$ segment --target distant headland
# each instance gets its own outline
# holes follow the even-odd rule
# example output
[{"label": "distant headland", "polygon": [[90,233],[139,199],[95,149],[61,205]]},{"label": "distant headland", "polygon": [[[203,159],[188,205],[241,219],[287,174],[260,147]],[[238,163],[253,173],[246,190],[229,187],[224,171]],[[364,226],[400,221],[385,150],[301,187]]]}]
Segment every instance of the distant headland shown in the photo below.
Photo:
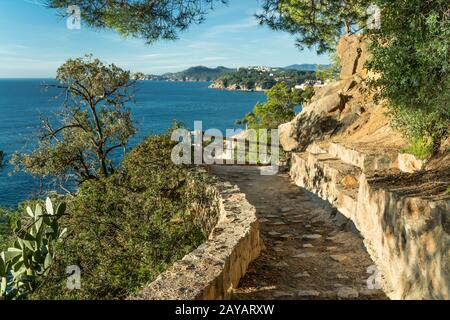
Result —
[{"label": "distant headland", "polygon": [[297,64],[284,67],[250,66],[249,67],[231,68],[220,66],[213,68],[202,66],[197,66],[189,68],[183,71],[172,73],[167,73],[160,75],[144,75],[141,80],[156,81],[189,82],[213,82],[209,87],[213,89],[235,90],[248,91],[265,91],[269,89],[279,82],[284,82],[289,86],[294,87],[308,81],[312,81],[317,80],[315,72],[320,68],[328,67],[328,65],[306,64]]}]

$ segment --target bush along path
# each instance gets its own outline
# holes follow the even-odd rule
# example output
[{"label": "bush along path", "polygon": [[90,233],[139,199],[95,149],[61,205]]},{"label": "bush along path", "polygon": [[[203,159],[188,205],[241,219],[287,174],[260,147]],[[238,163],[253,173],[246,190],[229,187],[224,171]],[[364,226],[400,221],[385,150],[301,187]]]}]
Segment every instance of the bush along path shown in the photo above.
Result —
[{"label": "bush along path", "polygon": [[264,242],[265,248],[260,257],[251,264],[234,295],[234,299],[387,299],[379,288],[376,269],[365,248],[361,238],[351,222],[323,201],[307,191],[294,185],[287,174],[281,173],[271,176],[260,175],[260,169],[256,167],[230,166],[216,166],[211,169],[214,174],[239,186],[246,195],[249,202],[256,207],[260,222],[261,236]]}]

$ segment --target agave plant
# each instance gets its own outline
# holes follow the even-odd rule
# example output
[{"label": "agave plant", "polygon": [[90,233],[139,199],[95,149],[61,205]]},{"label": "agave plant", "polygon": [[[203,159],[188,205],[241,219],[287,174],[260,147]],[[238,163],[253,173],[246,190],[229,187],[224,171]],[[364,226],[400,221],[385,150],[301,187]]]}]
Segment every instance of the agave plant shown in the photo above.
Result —
[{"label": "agave plant", "polygon": [[28,206],[26,210],[31,222],[24,226],[18,221],[14,231],[17,238],[13,246],[0,254],[0,276],[1,280],[0,297],[4,299],[19,299],[24,297],[35,290],[39,279],[47,274],[55,256],[55,244],[62,239],[67,230],[60,227],[59,220],[64,214],[66,209],[65,203],[59,204],[55,210],[50,199],[48,197],[45,204],[45,214],[41,205],[37,204],[34,211]]}]

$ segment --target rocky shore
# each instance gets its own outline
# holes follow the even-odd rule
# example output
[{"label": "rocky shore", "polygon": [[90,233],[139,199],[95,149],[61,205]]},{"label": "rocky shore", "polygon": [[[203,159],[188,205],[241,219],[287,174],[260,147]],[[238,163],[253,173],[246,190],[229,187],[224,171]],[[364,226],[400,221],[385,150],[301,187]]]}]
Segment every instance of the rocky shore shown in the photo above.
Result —
[{"label": "rocky shore", "polygon": [[212,89],[223,90],[234,91],[255,92],[265,92],[269,90],[269,89],[264,88],[261,86],[256,86],[253,88],[248,88],[245,86],[241,86],[237,84],[233,84],[231,85],[225,86],[223,82],[219,81],[214,81],[208,88]]}]

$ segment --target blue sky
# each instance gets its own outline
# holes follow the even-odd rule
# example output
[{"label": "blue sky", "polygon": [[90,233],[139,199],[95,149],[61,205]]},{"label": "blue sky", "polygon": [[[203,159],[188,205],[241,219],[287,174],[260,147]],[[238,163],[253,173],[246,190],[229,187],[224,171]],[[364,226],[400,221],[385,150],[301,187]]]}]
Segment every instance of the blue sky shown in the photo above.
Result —
[{"label": "blue sky", "polygon": [[282,66],[304,63],[328,63],[328,56],[318,56],[312,51],[299,51],[295,46],[294,38],[286,33],[273,31],[266,27],[259,26],[253,15],[258,9],[260,4],[258,0],[230,0],[229,6],[219,6],[207,18],[206,23],[193,26],[187,31],[180,34],[180,39],[176,41],[162,41],[150,46],[140,39],[130,38],[124,39],[112,31],[103,31],[93,30],[84,25],[78,30],[69,30],[66,26],[66,21],[57,15],[55,11],[45,8],[41,4],[44,0],[0,0],[0,78],[20,77],[54,77],[57,67],[69,58],[79,57],[89,53],[109,63],[114,63],[131,71],[158,74],[183,70],[191,66],[202,65],[211,67],[222,66],[235,67],[253,65]]}]

